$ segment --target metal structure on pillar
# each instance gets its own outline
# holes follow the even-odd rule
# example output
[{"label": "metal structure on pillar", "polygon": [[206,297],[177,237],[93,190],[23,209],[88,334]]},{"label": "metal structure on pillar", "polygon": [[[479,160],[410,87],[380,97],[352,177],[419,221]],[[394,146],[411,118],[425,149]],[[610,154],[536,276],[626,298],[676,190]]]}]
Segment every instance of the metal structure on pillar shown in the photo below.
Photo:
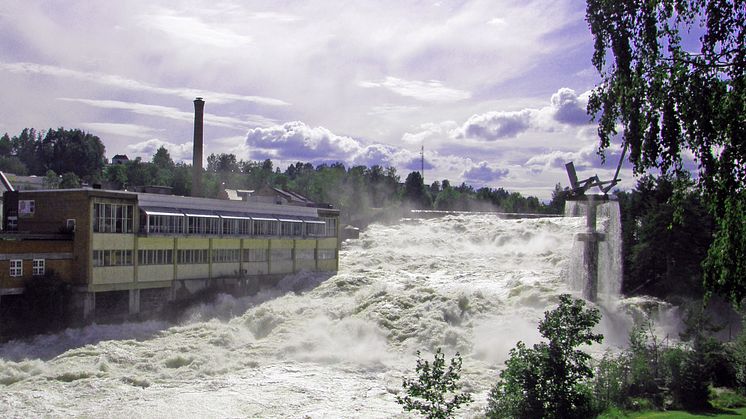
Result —
[{"label": "metal structure on pillar", "polygon": [[[598,301],[598,267],[599,243],[606,239],[605,235],[596,231],[598,206],[610,200],[608,192],[621,181],[618,177],[627,148],[625,144],[613,179],[609,181],[601,181],[597,175],[579,181],[572,161],[565,165],[571,186],[571,190],[567,200],[585,203],[586,211],[586,231],[576,235],[576,240],[583,242],[583,264],[586,275],[586,281],[583,288],[583,297],[589,301]],[[586,191],[597,186],[602,194],[586,194]]]}]

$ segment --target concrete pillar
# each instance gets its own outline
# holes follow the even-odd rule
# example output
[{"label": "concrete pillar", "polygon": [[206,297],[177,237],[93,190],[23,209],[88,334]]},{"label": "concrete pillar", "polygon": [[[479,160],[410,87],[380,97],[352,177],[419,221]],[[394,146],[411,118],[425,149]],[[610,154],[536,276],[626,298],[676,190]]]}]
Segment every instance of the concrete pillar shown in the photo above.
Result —
[{"label": "concrete pillar", "polygon": [[604,234],[596,232],[596,228],[597,206],[603,202],[595,199],[594,195],[588,195],[585,202],[586,206],[586,232],[578,235],[578,240],[584,242],[583,259],[584,271],[586,275],[586,282],[583,289],[583,295],[585,299],[593,302],[597,301],[598,291],[598,254],[599,242],[605,239]]},{"label": "concrete pillar", "polygon": [[204,103],[203,99],[198,97],[194,101],[195,114],[194,121],[193,159],[192,196],[196,197],[200,197],[203,195],[202,184],[202,169],[203,147],[203,125]]},{"label": "concrete pillar", "polygon": [[95,293],[91,292],[85,292],[82,297],[83,299],[83,317],[84,321],[90,320],[93,316],[95,312]]},{"label": "concrete pillar", "polygon": [[130,289],[129,292],[129,315],[132,316],[138,315],[140,312],[140,289]]}]

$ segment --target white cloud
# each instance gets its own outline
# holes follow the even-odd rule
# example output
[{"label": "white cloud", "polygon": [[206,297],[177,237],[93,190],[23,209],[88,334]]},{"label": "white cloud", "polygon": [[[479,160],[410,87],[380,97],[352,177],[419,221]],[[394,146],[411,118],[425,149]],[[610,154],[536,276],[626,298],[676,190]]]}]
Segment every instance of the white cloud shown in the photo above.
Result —
[{"label": "white cloud", "polygon": [[351,157],[362,148],[358,141],[349,137],[336,135],[326,128],[322,127],[311,127],[299,121],[295,121],[264,128],[256,128],[249,130],[246,140],[247,146],[251,149],[261,149],[274,152],[279,157],[283,159],[298,159],[302,160],[327,159],[337,159],[341,161]]},{"label": "white cloud", "polygon": [[441,142],[452,142],[456,140],[473,140],[485,142],[493,142],[506,139],[515,138],[529,131],[542,132],[562,131],[570,127],[580,127],[587,126],[590,122],[585,110],[588,98],[588,92],[578,95],[571,88],[561,88],[552,95],[547,106],[536,108],[527,108],[517,111],[491,111],[472,115],[460,126],[454,128],[452,121],[443,122],[439,124],[431,123],[421,125],[421,130],[414,133],[405,133],[402,137],[403,141],[412,143],[419,142],[429,139]]},{"label": "white cloud", "polygon": [[243,46],[252,42],[251,37],[238,34],[220,26],[210,25],[195,17],[191,16],[178,16],[170,14],[157,14],[143,16],[143,23],[158,29],[173,37],[182,39],[193,45],[198,44],[207,45],[220,48],[237,48]]},{"label": "white cloud", "polygon": [[[194,112],[187,112],[176,108],[163,106],[111,100],[100,100],[73,98],[60,98],[57,100],[80,103],[91,106],[109,109],[126,110],[137,114],[190,122],[194,120]],[[255,120],[237,118],[214,115],[209,113],[204,113],[204,124],[220,127],[235,129],[244,129],[261,125],[269,125],[273,122],[258,116]]]},{"label": "white cloud", "polygon": [[377,81],[362,81],[357,84],[361,87],[368,88],[382,87],[402,96],[409,97],[419,100],[429,102],[450,102],[464,100],[471,97],[471,93],[461,90],[445,87],[440,81],[434,80],[425,81],[409,80],[405,80],[398,78],[389,76],[384,79]]},{"label": "white cloud", "polygon": [[191,100],[197,97],[202,97],[211,103],[247,102],[270,106],[284,106],[289,104],[279,99],[211,91],[189,88],[170,88],[156,86],[116,75],[81,71],[55,66],[23,62],[8,63],[0,62],[0,70],[19,74],[42,75],[63,78],[67,78],[90,83],[91,82],[119,89],[175,96]]},{"label": "white cloud", "polygon": [[526,109],[521,111],[508,112],[500,111],[474,115],[467,120],[457,131],[456,138],[474,138],[489,141],[493,141],[505,138],[512,138],[529,129],[535,111]]},{"label": "white cloud", "polygon": [[117,135],[138,138],[151,138],[157,130],[155,130],[149,127],[135,124],[115,123],[82,123],[81,126],[86,129],[98,135],[100,133]]},{"label": "white cloud", "polygon": [[452,137],[454,131],[458,126],[455,121],[445,121],[440,123],[427,123],[420,126],[420,131],[415,133],[404,133],[402,137],[403,142],[411,144],[417,144],[435,142],[437,143],[440,139]]},{"label": "white cloud", "polygon": [[141,157],[146,161],[150,161],[152,157],[161,146],[165,147],[168,151],[172,159],[176,162],[182,161],[191,162],[193,150],[193,145],[191,142],[180,144],[176,144],[158,139],[151,139],[149,140],[127,146],[127,151],[130,158]]}]

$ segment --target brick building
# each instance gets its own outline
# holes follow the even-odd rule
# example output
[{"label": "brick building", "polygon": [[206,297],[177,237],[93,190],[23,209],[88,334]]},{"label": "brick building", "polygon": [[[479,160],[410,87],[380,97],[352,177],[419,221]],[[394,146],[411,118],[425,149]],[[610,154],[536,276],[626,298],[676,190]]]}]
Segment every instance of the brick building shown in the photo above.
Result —
[{"label": "brick building", "polygon": [[205,288],[250,292],[263,285],[271,285],[284,276],[301,271],[332,272],[338,270],[339,210],[309,206],[285,205],[97,189],[10,191],[4,194],[6,206],[2,219],[6,229],[0,236],[0,304],[3,295],[23,292],[23,281],[54,271],[58,278],[74,286],[75,308],[83,319],[89,319],[102,312],[123,310],[130,315],[159,310],[167,302],[186,298]]}]

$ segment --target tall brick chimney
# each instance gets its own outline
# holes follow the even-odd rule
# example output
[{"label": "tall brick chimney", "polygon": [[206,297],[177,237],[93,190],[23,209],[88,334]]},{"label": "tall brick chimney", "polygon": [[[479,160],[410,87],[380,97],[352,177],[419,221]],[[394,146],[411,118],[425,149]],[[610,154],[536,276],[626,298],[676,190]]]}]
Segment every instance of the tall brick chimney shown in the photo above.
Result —
[{"label": "tall brick chimney", "polygon": [[203,197],[202,178],[203,146],[203,127],[204,101],[201,97],[197,97],[194,101],[195,114],[194,121],[193,157],[192,192],[192,197]]}]

